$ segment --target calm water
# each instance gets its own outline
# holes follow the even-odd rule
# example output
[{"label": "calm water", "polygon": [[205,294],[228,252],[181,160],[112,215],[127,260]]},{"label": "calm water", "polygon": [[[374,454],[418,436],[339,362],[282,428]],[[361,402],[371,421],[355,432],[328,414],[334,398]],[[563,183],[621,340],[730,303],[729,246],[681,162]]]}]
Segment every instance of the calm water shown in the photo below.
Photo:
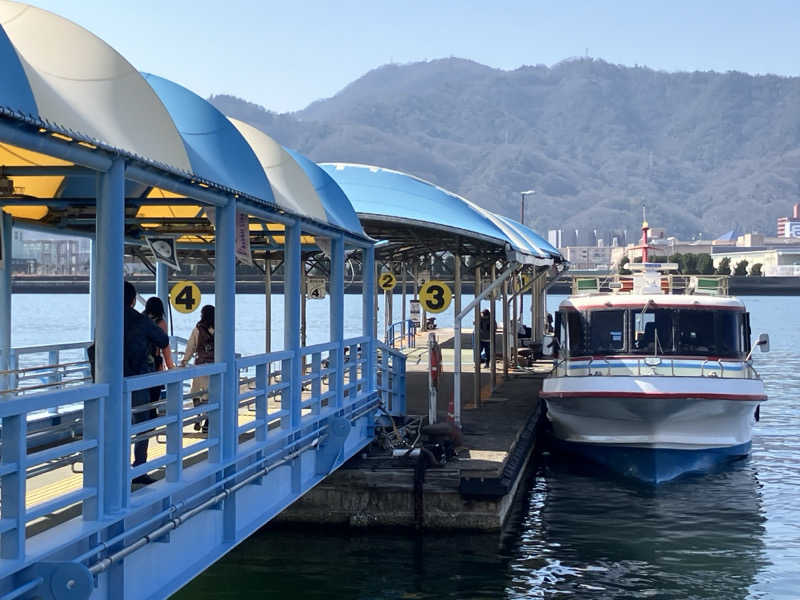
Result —
[{"label": "calm water", "polygon": [[[636,598],[679,599],[800,598],[800,408],[796,399],[800,380],[800,298],[743,298],[750,309],[754,334],[770,332],[772,352],[754,355],[756,366],[766,381],[769,397],[754,433],[752,457],[720,473],[692,477],[650,489],[578,465],[546,458],[506,535],[424,535],[267,529],[248,540],[175,596],[182,599],[227,598],[391,598],[406,599],[451,598]],[[15,318],[14,345],[87,339],[88,323],[63,323],[54,337],[51,324]],[[239,351],[264,351],[263,298],[244,296],[237,299],[237,329],[242,332]],[[47,311],[44,296],[15,297],[14,311],[24,306],[27,314],[52,314],[80,321],[86,297],[59,296],[58,310]],[[350,332],[356,333],[361,319],[356,298],[348,303]],[[325,329],[324,309],[309,303],[309,321]],[[186,335],[195,318],[176,320],[176,334]]]}]

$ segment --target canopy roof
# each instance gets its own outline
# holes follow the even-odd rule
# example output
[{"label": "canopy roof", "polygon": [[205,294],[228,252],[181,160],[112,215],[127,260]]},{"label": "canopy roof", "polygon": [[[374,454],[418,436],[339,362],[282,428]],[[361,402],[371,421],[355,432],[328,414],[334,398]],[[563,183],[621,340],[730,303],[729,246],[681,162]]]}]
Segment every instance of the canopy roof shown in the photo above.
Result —
[{"label": "canopy roof", "polygon": [[[303,157],[291,154],[265,134],[245,124],[226,117],[211,104],[180,85],[152,74],[140,74],[115,50],[88,31],[55,14],[20,3],[0,0],[0,67],[4,80],[0,90],[0,107],[4,118],[14,117],[41,124],[39,132],[90,148],[113,148],[132,160],[235,194],[257,206],[281,210],[364,238],[364,233],[345,195],[330,181],[321,186],[319,176],[309,177],[309,166],[297,163]],[[95,176],[90,170],[66,169],[15,174],[12,179],[21,199],[20,206],[8,208],[17,218],[34,219],[74,228],[77,220],[64,221],[67,211],[54,199],[69,199],[72,218],[81,199],[87,200],[85,211],[77,210],[84,222],[88,220],[95,195]],[[126,195],[129,204],[140,204],[132,219],[162,219],[149,223],[167,233],[171,224],[179,234],[189,219],[196,233],[214,234],[207,219],[202,218],[200,202],[177,201],[183,196],[127,180]],[[71,167],[71,162],[0,141],[0,167]]]},{"label": "canopy roof", "polygon": [[517,222],[482,208],[454,193],[407,173],[369,165],[345,163],[323,163],[322,167],[344,191],[358,214],[369,235],[388,242],[380,251],[385,255],[446,250],[457,251],[467,254],[498,256],[514,253],[514,259],[522,263],[543,264],[561,260],[561,254],[531,229]]}]

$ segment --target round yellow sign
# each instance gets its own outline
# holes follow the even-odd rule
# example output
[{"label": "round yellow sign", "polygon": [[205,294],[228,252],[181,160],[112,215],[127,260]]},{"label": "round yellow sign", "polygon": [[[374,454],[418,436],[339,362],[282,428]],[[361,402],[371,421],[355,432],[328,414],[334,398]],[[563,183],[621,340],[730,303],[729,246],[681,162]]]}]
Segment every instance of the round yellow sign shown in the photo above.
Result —
[{"label": "round yellow sign", "polygon": [[452,291],[443,281],[431,280],[424,284],[419,291],[419,299],[422,306],[427,312],[436,313],[442,312],[448,308],[452,298]]},{"label": "round yellow sign", "polygon": [[170,291],[170,303],[176,310],[182,313],[190,313],[197,309],[200,305],[202,296],[197,285],[190,281],[182,281],[175,284]]},{"label": "round yellow sign", "polygon": [[382,273],[378,276],[378,285],[381,289],[385,291],[389,291],[393,289],[396,284],[396,277],[392,273],[387,271]]}]

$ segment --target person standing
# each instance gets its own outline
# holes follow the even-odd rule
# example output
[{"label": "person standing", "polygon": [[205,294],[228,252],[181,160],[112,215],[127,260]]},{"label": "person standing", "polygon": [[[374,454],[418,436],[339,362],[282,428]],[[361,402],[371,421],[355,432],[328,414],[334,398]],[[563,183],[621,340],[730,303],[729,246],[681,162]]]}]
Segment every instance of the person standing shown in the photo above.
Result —
[{"label": "person standing", "polygon": [[[150,319],[133,308],[136,301],[136,288],[127,280],[124,284],[124,299],[125,303],[124,318],[123,376],[127,377],[149,373],[156,369],[152,351],[153,346],[162,350],[170,344],[167,334]],[[141,406],[151,403],[150,389],[133,391],[131,400],[132,412],[132,423],[136,424],[153,418],[155,410],[135,410]],[[147,462],[148,438],[134,443],[134,460],[132,466],[136,467]],[[149,474],[145,473],[133,479],[131,483],[147,485],[156,481]]]},{"label": "person standing", "polygon": [[[165,333],[167,333],[167,325],[164,315],[164,307],[160,298],[154,296],[148,299],[145,305],[144,314],[148,317]],[[150,350],[154,364],[154,371],[162,371],[168,369],[174,368],[174,364],[171,349],[169,345],[162,349],[152,344]],[[157,386],[149,388],[150,400],[151,404],[157,403],[160,399],[163,386]],[[149,412],[149,418],[155,418],[158,412],[154,409]]]},{"label": "person standing", "polygon": [[[491,355],[491,347],[490,343],[491,337],[496,331],[496,322],[492,328],[491,324],[491,318],[489,309],[484,309],[481,314],[479,322],[479,354],[482,365],[484,361],[487,367],[490,365]],[[485,352],[485,360],[484,357],[484,350]]]},{"label": "person standing", "polygon": [[[185,353],[179,366],[185,367],[191,359],[195,357],[194,365],[214,363],[214,306],[206,305],[201,310],[201,318],[194,328],[186,345]],[[194,406],[207,402],[208,396],[209,376],[200,376],[194,378],[192,382],[191,391]],[[201,427],[205,434],[208,430],[208,423],[207,418]],[[200,429],[199,422],[195,422],[195,431]]]}]

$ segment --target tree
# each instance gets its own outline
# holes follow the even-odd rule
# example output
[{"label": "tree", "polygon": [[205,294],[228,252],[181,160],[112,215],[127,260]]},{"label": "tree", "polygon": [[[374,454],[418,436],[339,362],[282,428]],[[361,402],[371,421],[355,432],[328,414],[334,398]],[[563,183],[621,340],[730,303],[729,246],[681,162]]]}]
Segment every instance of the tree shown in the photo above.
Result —
[{"label": "tree", "polygon": [[687,253],[683,255],[684,261],[684,274],[698,274],[697,266],[697,262],[698,258],[696,254]]},{"label": "tree", "polygon": [[738,276],[747,276],[747,268],[748,264],[749,264],[747,260],[742,260],[736,264],[733,275]]},{"label": "tree", "polygon": [[625,268],[625,265],[629,263],[630,259],[625,255],[619,262],[617,271],[621,275],[630,275],[631,271]]},{"label": "tree", "polygon": [[684,264],[683,259],[683,255],[679,253],[675,253],[668,257],[668,262],[677,264],[678,266],[679,272],[683,273],[683,266]]},{"label": "tree", "polygon": [[710,254],[705,253],[697,255],[696,270],[698,274],[708,275],[714,273],[714,269],[713,260]]},{"label": "tree", "polygon": [[753,277],[759,277],[763,276],[762,267],[763,267],[762,263],[757,263],[753,264],[750,270],[750,276]]},{"label": "tree", "polygon": [[730,262],[730,257],[724,257],[720,262],[716,270],[716,273],[722,275],[731,275]]}]

